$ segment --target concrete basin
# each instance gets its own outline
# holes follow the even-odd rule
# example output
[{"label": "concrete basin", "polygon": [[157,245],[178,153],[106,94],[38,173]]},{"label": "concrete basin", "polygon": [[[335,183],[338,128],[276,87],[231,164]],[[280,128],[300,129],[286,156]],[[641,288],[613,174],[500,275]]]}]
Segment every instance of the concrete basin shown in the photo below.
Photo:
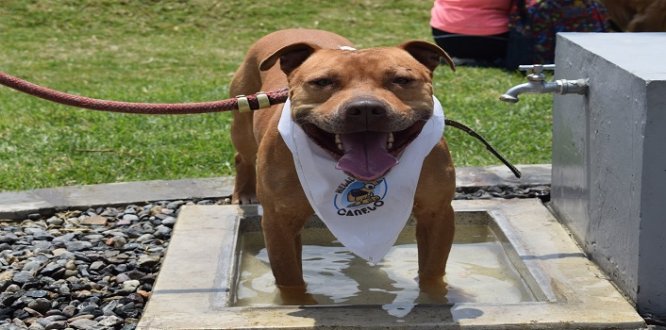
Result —
[{"label": "concrete basin", "polygon": [[588,259],[567,232],[538,199],[518,200],[489,200],[455,201],[456,219],[459,228],[448,267],[449,294],[440,301],[429,301],[419,296],[414,280],[416,269],[413,245],[409,225],[383,265],[368,265],[345,253],[316,221],[312,221],[303,237],[304,244],[316,247],[304,249],[304,269],[312,269],[312,275],[306,279],[320,304],[305,306],[282,305],[271,288],[272,283],[258,235],[257,207],[219,206],[187,206],[181,210],[162,268],[137,329],[261,329],[368,328],[464,328],[485,329],[508,328],[541,328],[545,329],[586,328],[636,329],[645,327],[644,321],[595,264]]}]

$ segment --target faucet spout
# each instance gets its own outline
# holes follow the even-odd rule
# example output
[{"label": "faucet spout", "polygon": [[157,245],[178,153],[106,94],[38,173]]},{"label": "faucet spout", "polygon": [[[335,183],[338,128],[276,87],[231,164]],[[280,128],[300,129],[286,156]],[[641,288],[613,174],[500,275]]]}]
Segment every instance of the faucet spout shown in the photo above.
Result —
[{"label": "faucet spout", "polygon": [[563,94],[562,91],[563,87],[565,84],[565,80],[559,80],[551,82],[545,82],[541,80],[536,81],[532,81],[514,86],[507,90],[504,94],[500,96],[500,100],[505,102],[512,103],[517,103],[519,100],[518,95],[525,93],[558,93]]},{"label": "faucet spout", "polygon": [[534,82],[530,81],[530,82],[520,84],[512,87],[503,94],[498,98],[502,101],[510,103],[517,103],[519,100],[518,95],[525,93],[530,92],[536,89]]},{"label": "faucet spout", "polygon": [[517,103],[519,100],[518,95],[525,93],[549,93],[568,94],[570,93],[585,94],[589,85],[588,79],[569,80],[561,79],[549,82],[545,82],[545,77],[542,71],[545,69],[554,69],[555,65],[534,65],[532,66],[521,66],[520,70],[530,70],[533,72],[527,76],[528,82],[517,85],[512,87],[499,97],[500,101],[511,103]]}]

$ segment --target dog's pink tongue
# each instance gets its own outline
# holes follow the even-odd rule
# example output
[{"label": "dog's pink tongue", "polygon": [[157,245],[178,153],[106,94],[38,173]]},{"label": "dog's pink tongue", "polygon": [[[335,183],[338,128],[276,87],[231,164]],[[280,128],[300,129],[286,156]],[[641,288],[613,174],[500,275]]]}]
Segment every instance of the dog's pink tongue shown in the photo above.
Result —
[{"label": "dog's pink tongue", "polygon": [[336,166],[337,169],[343,170],[357,179],[365,181],[371,181],[382,177],[390,169],[398,163],[398,159],[392,155],[387,151],[386,146],[388,133],[364,132],[359,133],[345,134],[340,136],[344,149],[344,154],[339,160]]}]

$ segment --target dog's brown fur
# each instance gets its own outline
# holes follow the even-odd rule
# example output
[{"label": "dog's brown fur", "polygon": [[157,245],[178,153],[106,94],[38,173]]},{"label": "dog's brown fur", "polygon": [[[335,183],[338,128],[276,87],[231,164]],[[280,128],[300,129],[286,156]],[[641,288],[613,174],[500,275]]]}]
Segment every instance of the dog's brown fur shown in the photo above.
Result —
[{"label": "dog's brown fur", "polygon": [[600,0],[607,9],[610,18],[622,31],[633,32],[666,32],[666,0]]},{"label": "dog's brown fur", "polygon": [[[345,115],[350,107],[370,101],[380,104],[382,115],[376,120],[370,117],[363,125],[379,131],[396,131],[432,115],[432,73],[442,57],[454,68],[446,53],[434,45],[424,42],[410,42],[397,47],[349,51],[339,50],[339,46],[352,46],[350,41],[333,33],[316,30],[293,29],[275,32],[264,37],[253,45],[233,78],[230,89],[231,95],[249,94],[289,87],[292,113],[297,123],[311,123],[331,132],[358,130],[357,118]],[[232,200],[237,203],[253,203],[260,200],[264,211],[262,226],[273,274],[282,293],[305,294],[301,260],[301,231],[307,219],[314,213],[299,183],[292,156],[277,129],[282,106],[276,105],[270,108],[252,113],[235,113],[232,129],[232,140],[237,150],[236,159],[237,176]],[[424,161],[414,201],[413,213],[417,221],[417,241],[419,262],[419,279],[422,287],[444,289],[443,277],[454,234],[454,216],[451,204],[455,188],[455,172],[446,142],[443,138]],[[412,79],[408,88],[392,84],[390,80],[396,74],[405,75]],[[322,79],[334,75],[334,84]]]}]

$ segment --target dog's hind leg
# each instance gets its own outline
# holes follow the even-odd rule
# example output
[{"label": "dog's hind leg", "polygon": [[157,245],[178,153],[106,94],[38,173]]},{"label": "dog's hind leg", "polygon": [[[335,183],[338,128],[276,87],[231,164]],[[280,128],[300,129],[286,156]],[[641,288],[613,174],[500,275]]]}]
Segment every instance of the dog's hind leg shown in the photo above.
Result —
[{"label": "dog's hind leg", "polygon": [[235,162],[236,175],[232,198],[232,203],[239,204],[253,204],[258,202],[256,196],[256,172],[255,170],[257,145],[252,134],[252,113],[234,113],[234,119],[231,127],[232,133],[232,141],[236,149]]},{"label": "dog's hind leg", "polygon": [[[239,204],[248,204],[257,203],[256,192],[256,173],[255,169],[257,148],[257,143],[254,136],[253,129],[253,112],[234,112],[231,128],[231,136],[232,142],[236,150],[235,161],[236,176],[232,198],[232,203]],[[259,75],[257,69],[246,61],[235,74],[230,85],[230,95],[232,96],[252,94],[258,91]]]}]

